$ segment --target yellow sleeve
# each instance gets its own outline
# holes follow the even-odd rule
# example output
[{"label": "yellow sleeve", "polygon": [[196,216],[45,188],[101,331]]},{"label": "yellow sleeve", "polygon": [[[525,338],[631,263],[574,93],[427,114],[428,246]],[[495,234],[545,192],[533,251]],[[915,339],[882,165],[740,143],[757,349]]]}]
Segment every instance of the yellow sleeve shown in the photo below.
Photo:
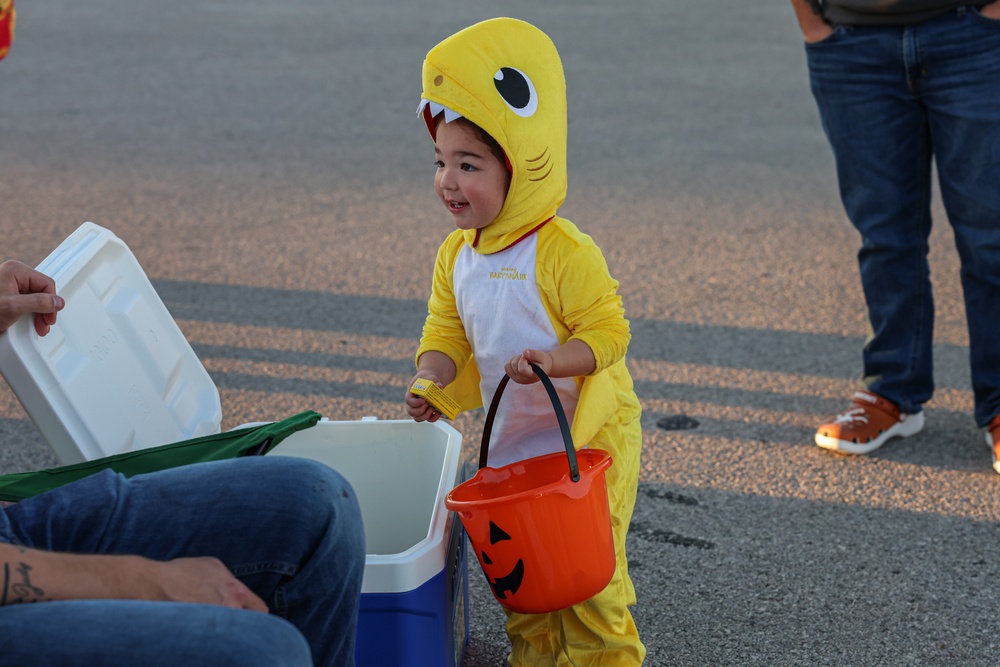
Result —
[{"label": "yellow sleeve", "polygon": [[539,288],[560,341],[575,339],[583,340],[592,350],[596,361],[595,376],[624,358],[631,338],[629,322],[625,317],[621,298],[618,294],[619,283],[611,276],[602,252],[589,236],[581,232],[569,221],[557,218],[540,230],[537,271]]},{"label": "yellow sleeve", "polygon": [[432,350],[444,353],[455,363],[457,377],[461,375],[472,354],[472,350],[456,307],[453,285],[453,271],[458,254],[464,242],[460,230],[456,230],[445,241],[438,250],[432,283],[432,289],[428,304],[428,311],[415,359],[416,362],[423,353]]}]

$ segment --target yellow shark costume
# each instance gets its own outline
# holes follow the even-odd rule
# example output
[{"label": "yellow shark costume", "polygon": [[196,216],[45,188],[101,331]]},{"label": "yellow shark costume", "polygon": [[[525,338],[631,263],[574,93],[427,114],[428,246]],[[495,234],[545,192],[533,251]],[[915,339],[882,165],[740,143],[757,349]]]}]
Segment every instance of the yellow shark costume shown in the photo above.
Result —
[{"label": "yellow shark costume", "polygon": [[[614,461],[607,474],[617,565],[614,577],[604,591],[585,602],[559,612],[535,615],[508,613],[507,632],[513,648],[508,661],[516,667],[542,665],[609,667],[641,665],[646,652],[627,606],[635,604],[635,592],[627,571],[625,538],[635,502],[641,445],[640,406],[624,361],[630,334],[617,288],[601,252],[592,239],[555,213],[567,195],[565,82],[560,58],[551,40],[534,26],[514,19],[498,18],[473,25],[444,40],[428,53],[423,64],[421,114],[433,138],[439,113],[448,123],[462,116],[480,127],[502,146],[512,178],[506,199],[496,219],[481,230],[454,230],[439,248],[426,321],[416,358],[433,349],[452,359],[459,375],[445,390],[466,410],[488,405],[504,373],[503,362],[527,348],[552,349],[572,338],[586,342],[594,353],[597,368],[589,377],[554,379],[577,445],[610,451]],[[552,407],[541,384],[508,384],[491,439],[490,465],[561,450],[562,445]]]}]

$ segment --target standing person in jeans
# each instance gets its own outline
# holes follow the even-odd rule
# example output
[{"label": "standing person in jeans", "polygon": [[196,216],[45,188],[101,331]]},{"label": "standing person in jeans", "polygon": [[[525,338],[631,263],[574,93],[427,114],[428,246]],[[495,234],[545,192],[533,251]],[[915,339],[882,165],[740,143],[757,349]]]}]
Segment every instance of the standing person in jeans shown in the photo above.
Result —
[{"label": "standing person in jeans", "polygon": [[[289,457],[265,456],[198,464],[127,478],[107,470],[58,489],[0,508],[0,667],[93,667],[139,665],[146,667],[216,667],[224,665],[271,667],[352,666],[366,546],[357,498],[345,478],[321,463]],[[50,278],[16,261],[0,263],[0,333],[22,316],[33,316],[37,335],[47,335],[64,303]]]},{"label": "standing person in jeans", "polygon": [[970,358],[977,424],[984,429],[996,471],[1000,472],[1000,338],[997,327],[1000,316],[1000,2],[970,4],[946,0],[791,0],[805,39],[811,86],[825,131],[835,155],[841,195],[847,215],[863,237],[858,259],[872,333],[863,350],[863,389],[856,392],[849,408],[818,429],[815,440],[820,447],[856,454],[870,453],[891,438],[914,435],[924,427],[923,405],[934,391],[932,364],[933,303],[927,257],[931,218],[931,163],[936,163],[942,197],[959,252],[970,342]]}]

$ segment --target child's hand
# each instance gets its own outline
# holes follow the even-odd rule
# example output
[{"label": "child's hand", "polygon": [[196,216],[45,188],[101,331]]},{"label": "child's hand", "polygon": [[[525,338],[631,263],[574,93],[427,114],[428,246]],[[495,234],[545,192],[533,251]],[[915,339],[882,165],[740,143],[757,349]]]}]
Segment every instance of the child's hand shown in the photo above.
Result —
[{"label": "child's hand", "polygon": [[423,421],[434,422],[441,418],[441,413],[428,403],[424,397],[416,395],[410,392],[410,388],[416,380],[422,378],[435,382],[442,390],[445,386],[437,379],[433,373],[426,371],[418,371],[416,375],[411,379],[407,386],[405,402],[407,414],[418,423]]},{"label": "child's hand", "polygon": [[553,361],[551,354],[543,351],[527,349],[523,353],[512,358],[505,364],[505,371],[514,382],[521,384],[530,384],[540,380],[531,367],[531,364],[537,365],[548,375],[552,369]]}]

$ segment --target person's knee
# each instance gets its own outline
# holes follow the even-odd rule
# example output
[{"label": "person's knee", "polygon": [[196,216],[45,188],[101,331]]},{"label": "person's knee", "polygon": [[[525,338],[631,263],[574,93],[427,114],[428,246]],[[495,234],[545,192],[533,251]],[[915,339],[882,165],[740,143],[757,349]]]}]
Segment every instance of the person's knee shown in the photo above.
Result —
[{"label": "person's knee", "polygon": [[170,665],[185,665],[189,667],[204,667],[229,664],[244,667],[312,667],[313,663],[310,646],[302,633],[288,621],[277,616],[258,612],[220,608],[213,614],[199,610],[197,616],[202,622],[196,628],[192,622],[178,622],[169,637],[159,640],[149,638],[142,644],[149,648],[158,646],[157,652],[147,651],[139,655],[130,655],[128,646],[109,648],[103,658],[109,658],[90,664],[141,664],[166,667]]},{"label": "person's knee", "polygon": [[277,501],[290,504],[297,516],[304,517],[323,533],[330,535],[337,541],[341,558],[354,556],[359,560],[364,560],[364,535],[359,500],[351,484],[337,471],[322,463],[310,459],[276,456],[271,458],[271,479],[265,482],[272,490],[273,496]]},{"label": "person's knee", "polygon": [[351,484],[340,473],[323,463],[310,459],[277,455],[270,455],[254,461],[260,467],[254,471],[255,481],[263,487],[275,491],[275,502],[284,499],[297,505],[332,505],[347,504],[350,512],[350,506],[358,504]]},{"label": "person's knee", "polygon": [[201,650],[217,657],[202,656],[208,658],[204,664],[237,664],[243,667],[311,667],[313,663],[310,647],[305,637],[294,625],[277,616],[247,611],[239,628],[229,632],[218,634],[210,646],[203,645]]}]

